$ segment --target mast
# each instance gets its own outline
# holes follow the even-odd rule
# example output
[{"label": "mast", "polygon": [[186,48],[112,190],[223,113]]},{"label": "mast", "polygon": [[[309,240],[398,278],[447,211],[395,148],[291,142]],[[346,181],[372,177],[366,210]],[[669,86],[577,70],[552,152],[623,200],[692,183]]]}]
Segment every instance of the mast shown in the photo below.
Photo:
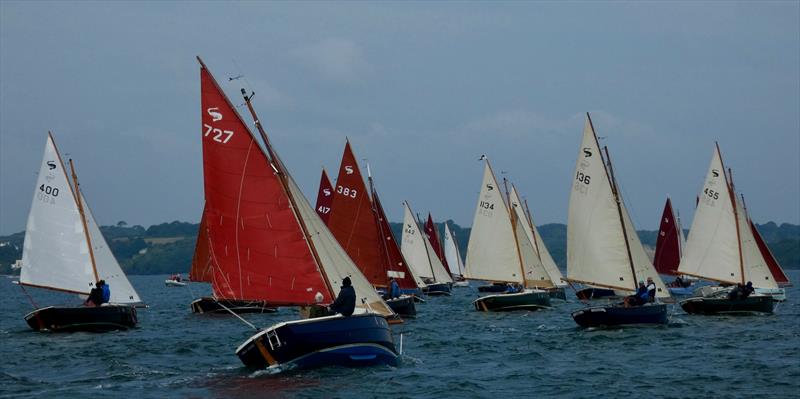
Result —
[{"label": "mast", "polygon": [[[293,212],[303,232],[305,239],[318,266],[318,270],[323,277],[326,287],[331,294],[335,292],[331,286],[328,276],[327,276],[314,244],[304,220],[297,211],[297,205],[294,197],[289,189],[282,163],[275,153],[264,129],[251,102],[252,95],[248,96],[242,87],[241,92],[259,133],[265,145],[267,151],[272,162],[272,165],[290,202]],[[197,57],[202,66],[207,69],[201,59]]]},{"label": "mast", "polygon": [[518,218],[512,204],[508,187],[507,179],[503,177],[504,188],[506,192],[507,203],[507,207],[512,228],[512,232],[514,237],[514,242],[521,273],[523,287],[524,285],[527,289],[527,280],[525,275],[525,271],[524,262],[520,251],[518,238],[516,230],[516,223]]},{"label": "mast", "polygon": [[80,215],[85,236],[92,265],[95,282],[99,281],[95,258],[87,223],[81,198],[79,184],[72,159],[69,159],[70,168],[73,181],[75,188],[75,195]]},{"label": "mast", "polygon": [[627,230],[626,230],[622,213],[621,202],[619,195],[618,189],[614,175],[611,161],[607,146],[605,146],[604,150],[606,154],[606,158],[608,163],[608,169],[612,192],[614,196],[617,207],[622,228],[623,236],[625,242],[626,250],[633,277],[634,290],[638,289],[637,282],[637,278],[630,247],[628,240]]},{"label": "mast", "polygon": [[731,199],[736,229],[739,261],[741,278],[741,283],[745,285],[744,265],[740,228],[738,217],[738,212],[736,204],[736,198],[733,183],[732,169],[728,168],[728,174],[725,173],[725,168],[718,142],[715,142],[717,152],[720,158],[720,162],[722,166],[722,173],[725,179],[727,188]]}]

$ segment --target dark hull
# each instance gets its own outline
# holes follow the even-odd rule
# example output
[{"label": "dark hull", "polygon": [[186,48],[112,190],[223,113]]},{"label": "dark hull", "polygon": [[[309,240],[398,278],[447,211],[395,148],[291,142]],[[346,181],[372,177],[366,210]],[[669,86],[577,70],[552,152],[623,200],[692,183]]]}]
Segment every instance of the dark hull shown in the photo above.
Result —
[{"label": "dark hull", "polygon": [[238,314],[247,313],[272,313],[277,312],[277,308],[270,306],[264,301],[237,300],[233,299],[217,299],[209,297],[203,297],[191,302],[191,308],[193,313],[228,313],[227,307],[231,311]]},{"label": "dark hull", "polygon": [[369,314],[348,317],[332,316],[281,323],[260,332],[250,338],[237,349],[236,353],[245,366],[252,368],[263,368],[271,366],[286,366],[304,369],[336,365],[352,367],[382,364],[397,365],[398,357],[387,321],[380,315]]},{"label": "dark hull", "polygon": [[612,306],[603,306],[589,307],[573,312],[572,316],[577,324],[583,327],[614,326],[637,324],[665,324],[668,322],[666,304],[650,304],[642,306],[626,308],[618,305]]},{"label": "dark hull", "polygon": [[451,288],[450,284],[444,283],[437,283],[435,284],[427,285],[424,291],[428,296],[436,296],[451,295]]},{"label": "dark hull", "polygon": [[386,302],[393,311],[397,314],[402,317],[415,317],[417,313],[416,310],[414,296],[402,296],[400,297],[386,300]]},{"label": "dark hull", "polygon": [[551,299],[557,299],[566,301],[566,293],[565,288],[561,287],[558,287],[554,288],[546,289]]},{"label": "dark hull", "polygon": [[717,298],[695,297],[681,301],[680,304],[684,311],[690,314],[715,315],[720,314],[732,314],[773,313],[774,307],[774,302],[771,296],[751,296],[745,299],[741,299],[731,300],[727,298]]},{"label": "dark hull", "polygon": [[600,288],[589,287],[576,291],[576,295],[579,299],[584,300],[589,300],[594,299],[614,297],[618,297],[614,291],[615,290]]},{"label": "dark hull", "polygon": [[504,311],[527,310],[537,310],[550,307],[550,295],[546,292],[527,292],[525,293],[503,294],[489,295],[479,298],[473,302],[476,310],[483,311]]},{"label": "dark hull", "polygon": [[107,305],[99,307],[49,307],[38,309],[25,316],[25,320],[31,328],[37,331],[47,330],[55,332],[73,332],[77,331],[96,332],[104,332],[118,330],[125,330],[135,327],[138,321],[135,308],[125,305]]},{"label": "dark hull", "polygon": [[478,289],[479,292],[488,293],[501,293],[506,291],[507,287],[505,284],[501,285],[497,285],[493,284],[491,285],[479,286]]}]

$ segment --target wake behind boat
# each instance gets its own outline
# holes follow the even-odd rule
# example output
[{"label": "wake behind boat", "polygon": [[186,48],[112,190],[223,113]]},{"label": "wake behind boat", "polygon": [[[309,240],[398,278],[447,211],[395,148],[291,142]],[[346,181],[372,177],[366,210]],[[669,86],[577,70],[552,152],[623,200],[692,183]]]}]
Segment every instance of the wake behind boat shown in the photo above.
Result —
[{"label": "wake behind boat", "polygon": [[61,307],[51,306],[37,309],[24,317],[31,329],[39,331],[46,330],[56,332],[86,331],[97,332],[134,328],[138,322],[135,308],[130,304],[141,303],[139,296],[131,285],[108,246],[81,191],[73,161],[69,160],[72,179],[71,184],[52,135],[48,133],[47,141],[27,223],[19,284],[23,287],[28,286],[89,296],[82,307]]}]

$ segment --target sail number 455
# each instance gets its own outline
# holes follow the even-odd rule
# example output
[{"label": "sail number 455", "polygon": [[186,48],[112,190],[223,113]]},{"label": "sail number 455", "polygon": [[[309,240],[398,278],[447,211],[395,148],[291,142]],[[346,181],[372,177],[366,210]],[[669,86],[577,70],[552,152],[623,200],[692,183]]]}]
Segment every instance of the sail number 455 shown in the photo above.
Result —
[{"label": "sail number 455", "polygon": [[207,137],[213,133],[213,140],[224,144],[228,142],[233,136],[234,132],[229,130],[222,130],[218,128],[214,128],[208,124],[204,124],[205,132],[203,137]]}]

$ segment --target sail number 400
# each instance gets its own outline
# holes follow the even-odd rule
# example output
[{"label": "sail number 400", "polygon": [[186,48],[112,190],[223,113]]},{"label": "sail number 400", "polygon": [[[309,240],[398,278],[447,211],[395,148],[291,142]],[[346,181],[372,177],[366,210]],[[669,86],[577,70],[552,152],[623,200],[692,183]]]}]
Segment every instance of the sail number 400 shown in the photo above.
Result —
[{"label": "sail number 400", "polygon": [[357,194],[357,190],[353,189],[351,189],[348,187],[344,187],[338,184],[337,189],[337,193],[353,198],[356,198]]},{"label": "sail number 400", "polygon": [[48,195],[52,195],[53,197],[57,197],[59,193],[59,189],[57,187],[53,187],[48,185],[42,184],[39,188],[40,192],[45,194]]},{"label": "sail number 400", "polygon": [[214,128],[208,124],[204,124],[205,129],[204,137],[208,137],[212,133],[214,134],[212,138],[213,140],[224,144],[228,142],[233,136],[234,132],[229,130],[222,130],[218,128]]}]

